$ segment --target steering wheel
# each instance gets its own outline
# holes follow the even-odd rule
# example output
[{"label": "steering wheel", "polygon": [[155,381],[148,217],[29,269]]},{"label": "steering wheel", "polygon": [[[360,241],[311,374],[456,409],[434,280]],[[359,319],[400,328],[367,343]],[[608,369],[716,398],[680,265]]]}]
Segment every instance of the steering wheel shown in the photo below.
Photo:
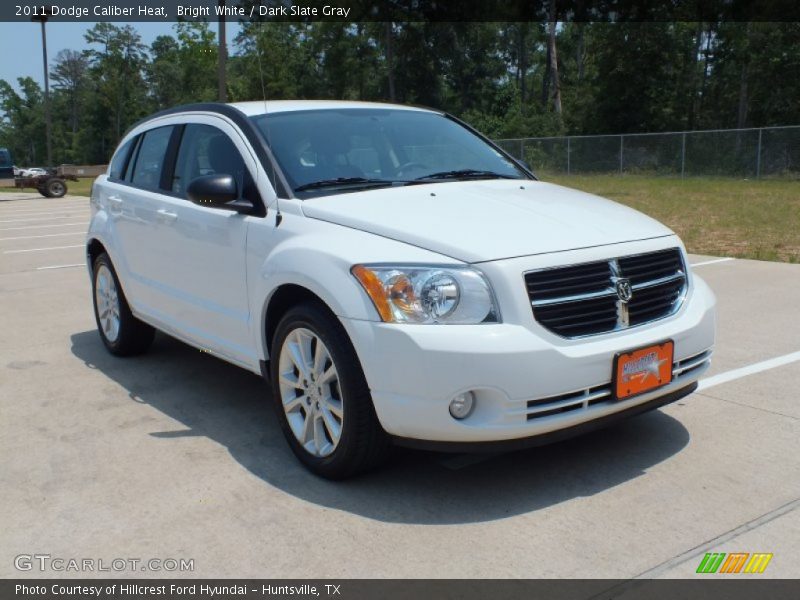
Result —
[{"label": "steering wheel", "polygon": [[397,167],[396,172],[397,175],[402,175],[407,170],[414,168],[422,169],[426,169],[426,166],[416,162],[410,161]]}]

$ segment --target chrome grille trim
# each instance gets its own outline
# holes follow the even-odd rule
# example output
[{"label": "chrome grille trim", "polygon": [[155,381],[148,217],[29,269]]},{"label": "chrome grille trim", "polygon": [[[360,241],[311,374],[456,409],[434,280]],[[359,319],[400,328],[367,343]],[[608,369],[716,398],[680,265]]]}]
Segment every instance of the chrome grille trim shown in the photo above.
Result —
[{"label": "chrome grille trim", "polygon": [[[534,270],[523,273],[535,320],[558,336],[573,339],[608,333],[646,324],[675,314],[682,304],[687,290],[687,272],[683,255],[678,247],[663,250],[624,256],[598,261]],[[626,302],[617,295],[617,281],[627,279],[634,295]]]},{"label": "chrome grille trim", "polygon": [[677,282],[686,278],[685,273],[681,271],[669,276],[659,278],[659,279],[650,280],[646,282],[632,285],[632,289],[636,291],[653,287],[667,283]]},{"label": "chrome grille trim", "polygon": [[[595,405],[603,405],[615,403],[625,403],[625,399],[618,401],[612,399],[611,381],[601,385],[557,395],[527,401],[523,403],[523,407],[510,410],[508,414],[523,416],[529,421],[567,412],[579,410],[586,410]],[[709,366],[713,350],[709,349],[673,362],[673,379],[672,384],[681,382],[686,379],[695,371],[701,368]]]},{"label": "chrome grille trim", "polygon": [[547,403],[540,405],[536,405],[529,402],[527,413],[529,418],[535,418],[530,415],[539,415],[545,412],[550,412],[556,409],[561,409],[575,406],[576,408],[580,407],[584,408],[588,406],[590,402],[606,397],[610,395],[610,389],[599,389],[593,392],[591,388],[575,394],[570,394],[560,400],[552,401],[552,399]]},{"label": "chrome grille trim", "polygon": [[531,302],[532,306],[537,307],[571,303],[586,300],[600,298],[608,298],[616,296],[616,291],[612,288],[608,288],[602,291],[557,298],[540,300],[534,300]]},{"label": "chrome grille trim", "polygon": [[673,377],[684,374],[701,366],[710,359],[712,352],[711,350],[707,350],[700,353],[675,362],[673,368]]},{"label": "chrome grille trim", "polygon": [[[627,303],[617,301],[616,304],[617,320],[616,329],[623,329],[630,326],[630,315]],[[615,296],[617,295],[616,285],[618,280],[624,279],[618,259],[612,259],[609,263],[612,276],[611,280],[614,286],[612,290]]]}]

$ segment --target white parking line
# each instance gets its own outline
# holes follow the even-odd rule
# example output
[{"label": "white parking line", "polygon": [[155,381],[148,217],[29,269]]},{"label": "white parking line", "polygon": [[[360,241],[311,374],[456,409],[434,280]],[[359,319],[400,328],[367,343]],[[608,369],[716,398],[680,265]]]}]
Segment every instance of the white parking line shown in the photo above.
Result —
[{"label": "white parking line", "polygon": [[0,212],[0,217],[5,217],[9,216],[20,217],[24,220],[30,220],[44,218],[42,219],[51,218],[80,218],[87,217],[91,214],[89,210],[76,210],[69,211],[71,210],[40,213],[35,213],[31,215],[4,215]]},{"label": "white parking line", "polygon": [[46,210],[44,207],[37,209],[22,211],[6,211],[0,210],[0,218],[24,218],[54,215],[60,215],[78,212],[80,213],[89,212],[90,207],[88,206],[62,207]]},{"label": "white parking line", "polygon": [[12,237],[0,238],[0,241],[7,241],[18,240],[33,239],[55,237],[73,235],[86,235],[86,231],[82,231],[78,232],[69,232],[53,234],[49,234],[30,236],[24,236]]},{"label": "white parking line", "polygon": [[30,208],[35,205],[38,206],[59,206],[72,204],[85,203],[89,202],[89,196],[76,196],[69,199],[62,199],[60,200],[31,197],[19,199],[15,201],[3,201],[0,194],[0,207],[13,208],[19,209]]},{"label": "white parking line", "polygon": [[706,389],[738,379],[747,376],[789,364],[795,362],[800,361],[800,351],[787,354],[722,373],[703,379],[699,382],[698,391]]},{"label": "white parking line", "polygon": [[22,206],[4,206],[0,202],[0,213],[7,214],[19,214],[47,210],[52,210],[57,211],[65,209],[90,207],[88,198],[83,202],[73,202],[55,205],[42,203],[35,206],[27,206],[23,208]]},{"label": "white parking line", "polygon": [[36,215],[38,216],[28,218],[5,220],[0,220],[0,223],[8,223],[31,222],[35,222],[76,218],[77,215],[64,215],[44,216],[40,216]]},{"label": "white parking line", "polygon": [[727,258],[722,258],[705,261],[698,263],[689,265],[694,268],[695,267],[731,261],[736,260],[731,257],[725,257]]},{"label": "white parking line", "polygon": [[76,222],[72,223],[68,223],[49,225],[38,225],[17,227],[5,228],[0,228],[0,231],[8,231],[30,229],[45,228],[64,227],[69,226],[84,225],[88,224],[85,222]]},{"label": "white parking line", "polygon": [[81,267],[85,267],[87,263],[77,263],[73,264],[57,265],[37,267],[36,271],[37,270],[47,270],[67,268]]},{"label": "white parking line", "polygon": [[7,221],[12,219],[17,220],[37,220],[45,218],[55,218],[59,217],[64,218],[82,218],[86,215],[90,215],[92,213],[87,209],[76,209],[72,210],[68,209],[67,210],[43,212],[39,212],[28,214],[4,214],[0,211],[0,219],[3,219]]},{"label": "white parking line", "polygon": [[71,245],[54,247],[34,248],[30,249],[14,250],[8,250],[3,252],[3,254],[12,254],[25,253],[37,251],[44,251],[66,249],[84,247],[83,243],[76,245]]}]

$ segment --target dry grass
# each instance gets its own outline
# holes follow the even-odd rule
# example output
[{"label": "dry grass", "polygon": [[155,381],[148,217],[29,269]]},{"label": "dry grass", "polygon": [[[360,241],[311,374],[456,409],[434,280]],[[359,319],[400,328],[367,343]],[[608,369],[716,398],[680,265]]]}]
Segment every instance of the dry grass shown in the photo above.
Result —
[{"label": "dry grass", "polygon": [[541,176],[544,180],[579,189],[615,200],[637,209],[663,222],[679,234],[691,253],[791,262],[800,262],[800,182],[783,180],[747,180],[700,178],[675,179],[666,177],[624,176],[604,175],[600,176]]}]

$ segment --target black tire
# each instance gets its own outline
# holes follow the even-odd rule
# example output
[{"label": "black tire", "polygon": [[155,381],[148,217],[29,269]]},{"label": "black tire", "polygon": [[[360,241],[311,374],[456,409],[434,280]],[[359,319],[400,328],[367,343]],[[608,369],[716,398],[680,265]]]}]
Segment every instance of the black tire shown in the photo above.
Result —
[{"label": "black tire", "polygon": [[60,198],[66,195],[67,191],[67,185],[65,181],[56,177],[52,177],[47,180],[43,186],[46,191],[46,197],[53,198]]},{"label": "black tire", "polygon": [[[107,253],[102,253],[96,259],[93,265],[92,278],[92,291],[94,312],[99,334],[108,351],[117,356],[130,356],[140,354],[146,351],[152,343],[155,333],[154,328],[138,319],[132,314],[112,263]],[[119,324],[116,337],[107,335],[98,310],[98,282],[100,273],[110,273],[115,289],[119,315]]]},{"label": "black tire", "polygon": [[40,187],[37,187],[37,191],[44,197],[48,198],[52,197],[46,187],[42,186],[38,186]]},{"label": "black tire", "polygon": [[[312,472],[327,479],[340,480],[362,473],[380,464],[387,455],[390,444],[389,438],[378,421],[369,389],[358,358],[350,340],[338,319],[325,307],[315,303],[303,303],[289,310],[278,323],[270,348],[270,378],[274,406],[284,434],[294,454]],[[305,449],[293,432],[283,407],[279,382],[280,368],[280,353],[287,336],[300,328],[309,330],[323,342],[337,371],[343,415],[338,443],[332,453],[326,456],[317,456]]]}]

